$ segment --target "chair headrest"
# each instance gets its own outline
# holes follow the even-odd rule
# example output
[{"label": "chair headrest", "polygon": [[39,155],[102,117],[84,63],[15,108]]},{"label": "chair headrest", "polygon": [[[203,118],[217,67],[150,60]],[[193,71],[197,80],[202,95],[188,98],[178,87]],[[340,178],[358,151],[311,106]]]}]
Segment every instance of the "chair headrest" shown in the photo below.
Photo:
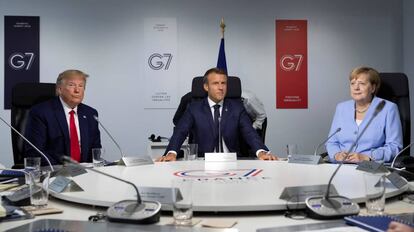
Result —
[{"label": "chair headrest", "polygon": [[407,76],[403,73],[380,73],[381,82],[381,86],[379,90],[377,95],[386,99],[389,99],[386,97],[408,97],[409,95],[409,89],[408,80]]},{"label": "chair headrest", "polygon": [[[241,82],[239,78],[235,76],[228,76],[227,90],[227,94],[226,97],[229,98],[240,98],[242,90],[241,86]],[[192,97],[195,98],[203,98],[207,96],[207,92],[204,90],[203,83],[203,76],[199,76],[194,78],[193,77],[192,86]]]},{"label": "chair headrest", "polygon": [[49,99],[56,96],[55,91],[55,83],[18,83],[13,87],[12,92],[12,106],[17,107],[30,107],[33,105]]}]

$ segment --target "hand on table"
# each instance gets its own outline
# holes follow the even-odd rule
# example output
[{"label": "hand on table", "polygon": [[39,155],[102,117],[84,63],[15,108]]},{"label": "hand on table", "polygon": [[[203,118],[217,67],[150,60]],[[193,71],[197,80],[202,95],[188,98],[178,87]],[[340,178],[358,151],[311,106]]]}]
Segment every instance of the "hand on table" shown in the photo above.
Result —
[{"label": "hand on table", "polygon": [[265,151],[261,151],[258,155],[258,158],[261,160],[278,160],[278,157],[277,156]]},{"label": "hand on table", "polygon": [[344,159],[347,155],[347,153],[343,151],[341,152],[337,152],[339,153],[335,154],[335,160],[337,161],[341,161],[353,163],[357,163],[365,160],[369,161],[370,159],[370,157],[366,155],[357,153],[354,152],[349,154],[347,158],[344,161]]},{"label": "hand on table", "polygon": [[163,162],[176,161],[176,157],[177,155],[173,153],[169,152],[171,153],[168,153],[164,156],[162,156],[157,159],[156,158],[156,162]]}]

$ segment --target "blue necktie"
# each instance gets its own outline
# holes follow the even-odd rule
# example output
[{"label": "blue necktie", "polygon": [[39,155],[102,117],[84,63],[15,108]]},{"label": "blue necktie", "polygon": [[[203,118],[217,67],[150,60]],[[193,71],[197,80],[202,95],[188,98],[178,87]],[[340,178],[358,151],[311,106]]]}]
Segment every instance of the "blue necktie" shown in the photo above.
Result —
[{"label": "blue necktie", "polygon": [[[219,121],[220,115],[220,106],[221,105],[217,104],[213,106],[214,108],[214,121],[216,134],[215,145],[215,150],[216,152],[223,151],[222,141],[220,141],[219,134],[220,125]],[[221,147],[221,150],[219,150],[219,147]]]}]

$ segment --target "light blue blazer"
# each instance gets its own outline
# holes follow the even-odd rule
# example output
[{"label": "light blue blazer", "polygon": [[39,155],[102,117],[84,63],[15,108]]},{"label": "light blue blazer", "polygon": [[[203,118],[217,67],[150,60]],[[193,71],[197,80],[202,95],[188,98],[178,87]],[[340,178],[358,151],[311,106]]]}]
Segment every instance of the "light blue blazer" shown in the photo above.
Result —
[{"label": "light blue blazer", "polygon": [[[352,152],[355,152],[369,156],[373,159],[379,161],[390,162],[400,150],[402,147],[402,129],[397,105],[385,99],[386,103],[382,111],[375,117],[358,142]],[[337,128],[341,128],[341,131],[328,140],[326,144],[326,148],[331,161],[335,162],[334,157],[336,153],[343,151],[348,151],[356,139],[373,115],[377,106],[383,99],[376,97],[374,97],[370,106],[361,124],[358,126],[355,120],[355,104],[354,100],[349,100],[338,104],[336,110],[330,130],[329,135],[331,135]]]}]

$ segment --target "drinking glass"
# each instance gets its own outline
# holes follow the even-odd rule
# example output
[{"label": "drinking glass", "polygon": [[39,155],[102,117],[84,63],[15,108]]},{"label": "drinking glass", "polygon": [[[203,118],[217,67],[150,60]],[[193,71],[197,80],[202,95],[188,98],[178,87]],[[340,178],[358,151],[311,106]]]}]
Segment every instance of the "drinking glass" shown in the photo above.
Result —
[{"label": "drinking glass", "polygon": [[50,171],[44,171],[40,173],[39,178],[40,179],[35,179],[33,178],[30,182],[29,187],[31,204],[38,208],[47,206],[49,193],[49,185]]},{"label": "drinking glass", "polygon": [[102,148],[93,148],[92,150],[93,162],[93,166],[95,167],[99,167],[104,166],[104,158],[103,160],[104,149]]},{"label": "drinking glass", "polygon": [[[39,181],[40,175],[40,170],[41,158],[39,157],[27,157],[25,158],[24,159],[24,163],[25,171],[29,173],[31,173],[32,177],[36,180]],[[26,174],[26,184],[30,184],[30,180]]]},{"label": "drinking glass", "polygon": [[173,197],[173,213],[174,221],[175,225],[192,225],[193,210],[192,205],[193,207],[192,200],[192,186],[193,184],[191,179],[172,179]]},{"label": "drinking glass", "polygon": [[198,155],[198,144],[188,144],[187,151],[188,149],[187,153],[187,157],[186,157],[187,159],[185,160],[196,160]]},{"label": "drinking glass", "polygon": [[385,187],[386,180],[384,175],[380,174],[364,173],[364,178],[366,194],[366,205],[367,213],[371,215],[380,215],[384,213],[385,207],[385,193],[386,185]]}]

